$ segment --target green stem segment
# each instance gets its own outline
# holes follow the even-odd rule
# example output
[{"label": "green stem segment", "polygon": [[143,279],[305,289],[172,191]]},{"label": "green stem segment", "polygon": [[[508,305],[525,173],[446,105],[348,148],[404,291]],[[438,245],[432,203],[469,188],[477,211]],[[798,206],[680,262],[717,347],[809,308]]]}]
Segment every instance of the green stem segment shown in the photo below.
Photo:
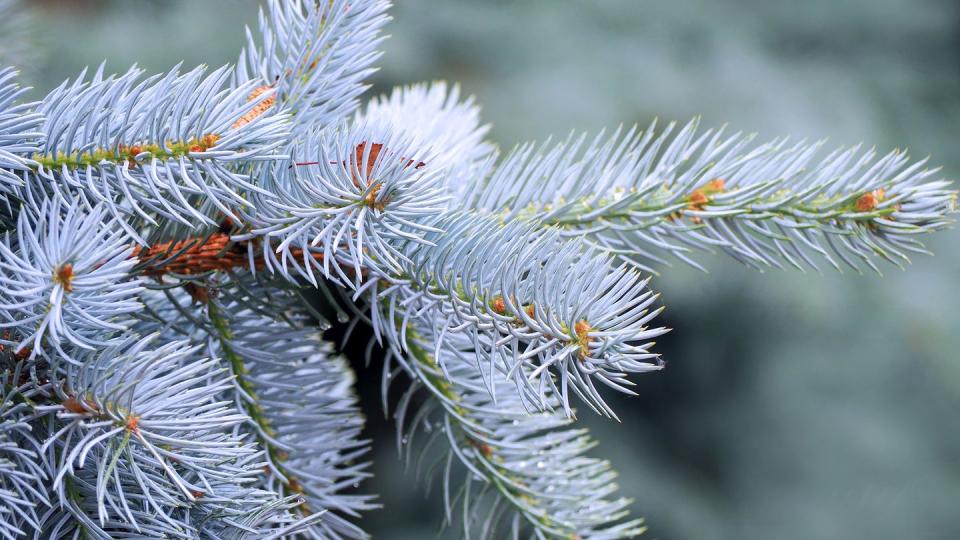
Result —
[{"label": "green stem segment", "polygon": [[[281,480],[283,492],[281,495],[303,497],[303,490],[296,478],[282,463],[287,459],[286,452],[276,447],[271,439],[275,434],[268,417],[259,402],[254,384],[250,381],[247,368],[242,358],[234,349],[231,342],[233,335],[228,318],[222,312],[216,301],[212,300],[207,304],[208,315],[214,333],[220,347],[222,357],[228,362],[237,384],[244,394],[240,399],[244,411],[255,426],[255,436],[266,452],[273,467]],[[306,516],[313,513],[304,501],[299,507],[302,514]]]},{"label": "green stem segment", "polygon": [[178,159],[182,157],[187,157],[190,153],[203,152],[215,146],[220,137],[214,134],[209,134],[202,137],[197,137],[184,141],[168,141],[164,144],[150,143],[135,144],[131,146],[121,145],[114,149],[99,148],[83,152],[47,154],[34,154],[31,159],[43,167],[49,169],[60,169],[64,167],[75,169],[101,165],[105,163],[122,164],[126,162],[130,164],[131,168],[137,165],[136,156],[146,152],[150,153],[152,157],[161,160]]},{"label": "green stem segment", "polygon": [[[576,201],[561,215],[541,220],[544,224],[564,228],[587,227],[602,221],[635,221],[638,215],[645,215],[645,227],[650,227],[663,220],[680,218],[685,211],[706,211],[706,206],[714,202],[714,196],[721,194],[735,194],[736,190],[726,191],[721,188],[709,190],[702,186],[684,197],[676,198],[672,192],[665,190],[647,197],[643,197],[625,205],[617,205],[615,200],[599,199],[594,195],[585,196]],[[815,199],[812,204],[789,204],[771,209],[756,210],[756,206],[767,206],[780,200],[790,200],[791,192],[782,190],[773,196],[740,205],[719,203],[715,205],[733,213],[725,212],[722,217],[741,217],[752,220],[761,220],[777,218],[795,218],[799,219],[868,221],[880,217],[889,216],[898,210],[894,205],[877,209],[878,197],[870,192],[859,194],[853,193]],[[521,217],[535,218],[551,212],[551,204],[532,204],[520,212]],[[588,218],[583,217],[607,205],[616,205],[609,211]],[[696,224],[699,220],[714,219],[721,216],[698,216],[694,214]]]}]

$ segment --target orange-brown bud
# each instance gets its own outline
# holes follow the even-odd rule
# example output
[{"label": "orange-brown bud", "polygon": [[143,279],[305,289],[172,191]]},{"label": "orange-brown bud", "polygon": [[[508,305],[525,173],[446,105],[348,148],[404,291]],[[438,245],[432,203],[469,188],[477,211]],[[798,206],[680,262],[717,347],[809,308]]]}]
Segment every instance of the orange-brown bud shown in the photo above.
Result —
[{"label": "orange-brown bud", "polygon": [[[260,116],[274,105],[276,101],[276,95],[271,95],[261,101],[255,106],[236,121],[231,127],[233,130],[239,128],[251,122]],[[255,88],[248,97],[248,102],[253,101],[266,92],[273,88],[269,84]]]},{"label": "orange-brown bud", "polygon": [[490,306],[492,310],[496,313],[503,316],[506,312],[506,308],[505,301],[503,297],[498,295],[490,302]]},{"label": "orange-brown bud", "polygon": [[364,198],[365,205],[381,212],[384,211],[389,201],[387,197],[377,202],[377,197],[382,187],[383,186],[377,182],[370,190]]},{"label": "orange-brown bud", "polygon": [[580,347],[580,358],[585,359],[589,354],[590,339],[588,335],[593,329],[587,320],[581,320],[574,324],[574,332]]},{"label": "orange-brown bud", "polygon": [[65,263],[56,269],[53,280],[55,284],[62,286],[66,292],[72,292],[73,289],[72,282],[75,276],[74,270],[71,263]]},{"label": "orange-brown bud", "polygon": [[691,207],[698,207],[703,205],[707,203],[709,199],[706,194],[705,195],[700,189],[696,190],[689,196],[688,201]]},{"label": "orange-brown bud", "polygon": [[869,212],[877,208],[878,202],[877,198],[871,191],[860,196],[855,203],[856,210],[859,212]]},{"label": "orange-brown bud", "polygon": [[201,139],[200,143],[206,148],[210,148],[216,145],[220,138],[220,136],[216,134],[207,134]]},{"label": "orange-brown bud", "polygon": [[723,191],[725,188],[725,180],[718,178],[710,181],[707,185],[707,189],[717,192]]},{"label": "orange-brown bud", "polygon": [[82,400],[72,396],[65,399],[62,403],[63,408],[72,413],[78,414],[99,413],[99,407],[94,403],[88,400]]}]

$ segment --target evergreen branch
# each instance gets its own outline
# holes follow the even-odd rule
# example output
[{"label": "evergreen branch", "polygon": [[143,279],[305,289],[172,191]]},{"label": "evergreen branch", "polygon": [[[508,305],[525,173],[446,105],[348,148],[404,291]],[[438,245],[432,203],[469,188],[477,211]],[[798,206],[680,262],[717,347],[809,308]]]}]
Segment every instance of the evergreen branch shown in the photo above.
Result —
[{"label": "evergreen branch", "polygon": [[430,168],[442,170],[446,190],[456,196],[460,194],[478,177],[482,177],[496,155],[496,147],[484,139],[489,129],[490,125],[481,125],[479,108],[471,97],[461,100],[459,85],[449,86],[442,82],[424,83],[394,88],[390,94],[372,98],[364,110],[357,112],[355,124],[377,126],[381,133],[402,133],[406,145],[429,158],[426,163]]},{"label": "evergreen branch", "polygon": [[[168,538],[188,540],[206,538],[255,540],[278,537],[286,532],[301,530],[303,526],[302,520],[294,519],[290,512],[291,502],[277,499],[275,493],[243,487],[254,477],[249,471],[256,471],[252,463],[236,472],[233,483],[208,482],[205,497],[191,506],[176,506],[176,502],[166,500],[156,501],[144,497],[132,482],[133,478],[145,476],[143,471],[127,469],[121,461],[117,469],[116,482],[121,483],[126,503],[122,513],[111,514],[104,521],[97,518],[96,472],[90,468],[82,469],[67,479],[69,496],[66,501],[47,510],[41,517],[41,523],[36,533],[39,538],[63,539],[88,538],[102,540],[127,537],[142,538]],[[164,503],[163,509],[170,516],[163,516],[152,509],[159,502]]]},{"label": "evergreen branch", "polygon": [[[464,536],[469,538],[471,530],[477,530],[482,538],[520,537],[524,529],[530,529],[536,538],[627,538],[643,533],[642,520],[626,520],[629,499],[606,499],[617,490],[609,463],[583,456],[594,445],[585,429],[571,429],[571,420],[558,413],[526,414],[519,400],[508,397],[494,401],[486,387],[497,376],[476,363],[476,353],[469,339],[448,340],[440,349],[415,331],[409,331],[405,352],[394,342],[390,352],[414,378],[420,382],[432,398],[426,407],[435,406],[434,415],[424,411],[407,414],[408,396],[403,399],[396,415],[403,443],[412,446],[418,429],[431,438],[417,450],[424,456],[432,444],[449,445],[443,474],[445,508],[448,523],[452,518],[454,500],[461,497],[464,508]],[[466,466],[464,486],[457,490],[450,463],[454,458]],[[479,492],[471,492],[474,480],[482,480]],[[441,358],[434,357],[430,350],[439,350]],[[498,386],[510,386],[507,381],[499,380]],[[507,389],[501,388],[501,396],[509,393]],[[405,426],[407,415],[411,422]]]},{"label": "evergreen branch", "polygon": [[[39,450],[51,482],[45,486],[59,502],[41,517],[38,529],[44,537],[60,537],[78,529],[95,538],[110,538],[122,531],[158,531],[175,538],[194,538],[198,535],[191,522],[193,513],[246,515],[261,509],[245,507],[239,493],[258,473],[255,450],[233,434],[231,428],[244,421],[244,417],[216,395],[231,384],[214,360],[196,359],[194,349],[176,342],[154,347],[156,335],[141,340],[132,339],[99,352],[78,355],[78,367],[47,373],[54,381],[49,390],[38,395],[33,429],[44,436]],[[235,496],[226,498],[221,490]]]},{"label": "evergreen branch", "polygon": [[[137,258],[137,265],[130,273],[158,278],[169,276],[187,278],[196,278],[217,271],[226,272],[245,269],[255,272],[269,267],[270,258],[264,256],[259,250],[260,238],[241,239],[224,231],[231,231],[226,222],[216,230],[204,235],[188,236],[180,240],[174,240],[141,246],[134,246],[130,257]],[[303,250],[296,248],[290,250],[290,255],[298,260],[304,257],[312,258],[318,263],[323,263],[323,254],[314,249]]]},{"label": "evergreen branch", "polygon": [[[370,497],[343,491],[368,476],[352,371],[303,314],[310,308],[296,292],[305,281],[321,290],[339,311],[328,285],[350,301],[355,323],[366,319],[391,351],[384,368],[387,388],[395,359],[415,381],[397,408],[401,444],[429,431],[428,449],[444,441],[447,522],[456,497],[462,497],[466,535],[619,538],[643,532],[641,521],[628,519],[609,464],[584,455],[594,444],[584,430],[574,429],[570,393],[599,413],[614,416],[598,386],[631,393],[629,375],[663,367],[647,342],[667,330],[646,326],[659,311],[637,268],[664,262],[664,252],[689,262],[692,248],[719,248],[752,266],[815,266],[813,252],[835,265],[874,265],[877,256],[901,264],[923,249],[918,236],[950,225],[957,192],[903,155],[839,150],[816,162],[819,144],[753,143],[749,137],[685,128],[571,139],[559,145],[521,146],[498,166],[473,102],[442,83],[403,88],[377,99],[347,122],[376,57],[387,3],[381,0],[270,0],[238,66],[142,78],[136,67],[124,75],[67,81],[36,104],[19,104],[13,70],[0,70],[0,383],[0,539],[32,533],[36,538],[364,538],[353,518],[373,506]],[[434,404],[406,416],[421,384]],[[463,490],[451,489],[455,460],[468,470]]]},{"label": "evergreen branch", "polygon": [[264,449],[267,462],[266,469],[277,481],[271,483],[271,489],[282,497],[297,500],[296,511],[312,524],[318,523],[327,509],[321,508],[311,508],[304,498],[304,491],[296,477],[285,465],[287,454],[276,442],[274,438],[275,432],[267,415],[264,410],[261,399],[249,375],[249,370],[243,358],[236,352],[232,343],[234,335],[227,318],[214,300],[207,303],[207,312],[211,326],[211,333],[218,345],[217,349],[220,355],[227,361],[234,378],[237,391],[237,403],[249,418],[258,446]]},{"label": "evergreen branch", "polygon": [[[356,115],[352,123],[314,132],[293,148],[292,164],[281,163],[264,182],[279,197],[279,201],[265,201],[249,219],[252,231],[246,238],[266,237],[261,255],[268,266],[290,279],[296,274],[317,285],[316,274],[358,287],[365,271],[396,272],[403,256],[393,246],[398,240],[415,239],[434,230],[423,222],[448,207],[448,193],[459,189],[489,161],[495,150],[481,139],[488,128],[479,125],[478,111],[470,99],[460,102],[458,88],[449,89],[440,82],[431,86],[419,85],[395,90],[390,96],[372,100],[365,111]],[[318,247],[323,260],[302,256]]]},{"label": "evergreen branch", "polygon": [[126,224],[133,219],[155,226],[159,218],[195,227],[197,223],[214,224],[201,209],[211,207],[234,218],[236,209],[250,206],[249,193],[262,191],[242,166],[279,158],[278,150],[289,135],[285,114],[259,117],[238,126],[238,121],[270,96],[247,99],[254,82],[232,89],[226,88],[229,68],[222,68],[207,75],[202,67],[181,75],[176,69],[165,75],[141,79],[142,71],[133,68],[124,75],[106,77],[99,71],[86,83],[83,74],[72,83],[66,82],[43,100],[38,110],[43,116],[43,144],[31,158],[32,170],[24,190],[17,195],[20,200],[40,199],[49,191],[67,202],[81,195],[106,206],[131,237],[143,243],[138,227]]},{"label": "evergreen branch", "polygon": [[345,361],[333,355],[332,346],[320,339],[316,329],[301,327],[241,309],[240,305],[255,299],[245,298],[234,305],[236,338],[234,343],[250,369],[250,376],[261,405],[269,416],[273,428],[267,433],[272,445],[282,450],[271,458],[271,466],[286,469],[273,476],[272,485],[286,483],[304,496],[308,504],[326,510],[325,518],[315,527],[321,536],[332,538],[366,538],[367,534],[347,519],[360,517],[360,512],[373,508],[369,496],[342,493],[369,476],[367,462],[357,461],[369,451],[369,441],[358,439],[364,420],[357,407],[352,388],[355,378]]},{"label": "evergreen branch", "polygon": [[363,82],[374,70],[371,65],[381,54],[375,50],[383,39],[379,30],[389,19],[385,12],[390,3],[383,0],[334,0],[318,2],[311,0],[268,0],[266,11],[261,10],[259,20],[259,35],[255,38],[253,33],[247,28],[247,46],[240,56],[235,76],[238,85],[253,80],[267,81],[276,91],[277,111],[291,111],[295,127],[326,127],[334,124],[356,108],[357,98],[366,88]]},{"label": "evergreen branch", "polygon": [[[648,361],[656,358],[642,342],[665,332],[663,328],[647,329],[646,324],[660,311],[647,312],[655,298],[637,272],[624,266],[612,267],[606,259],[577,242],[563,242],[554,233],[540,233],[528,226],[516,224],[503,228],[485,217],[452,214],[427,223],[435,232],[426,234],[424,240],[397,244],[395,249],[402,259],[400,272],[356,266],[355,280],[365,289],[385,299],[390,311],[408,319],[435,319],[440,342],[446,333],[469,331],[492,363],[497,359],[501,376],[512,379],[531,408],[543,409],[549,405],[543,394],[548,387],[556,391],[569,415],[569,392],[575,393],[597,412],[615,416],[596,388],[594,380],[619,391],[631,393],[626,373],[651,371],[661,366]],[[253,250],[254,240],[244,240],[232,245],[224,232],[140,251],[143,273],[160,277],[168,272],[187,276],[249,264],[252,272],[267,266],[263,258],[243,254],[243,243]],[[567,278],[548,290],[542,276],[564,274]],[[306,252],[318,267],[326,261],[322,253]],[[374,321],[377,333],[394,331]],[[550,374],[560,372],[559,388]],[[157,266],[149,266],[152,260],[162,260]],[[378,280],[385,284],[378,291]],[[531,366],[530,372],[519,367]]]},{"label": "evergreen branch", "polygon": [[[65,359],[71,359],[70,346],[89,351],[107,345],[115,333],[126,329],[129,314],[141,306],[136,295],[142,290],[138,279],[128,276],[135,263],[130,258],[129,239],[100,206],[85,210],[78,202],[65,208],[58,200],[46,199],[37,208],[20,211],[16,233],[7,232],[0,243],[0,331],[6,331],[0,338],[0,344],[14,346],[16,350],[37,353],[45,344]],[[12,342],[10,331],[22,339]]]},{"label": "evergreen branch", "polygon": [[605,138],[602,134],[587,145],[584,135],[556,145],[524,145],[512,153],[486,182],[475,184],[463,206],[497,214],[502,220],[524,219],[561,229],[566,236],[586,236],[605,249],[650,270],[649,263],[667,263],[658,255],[664,252],[699,267],[688,255],[691,250],[718,248],[751,267],[781,266],[781,260],[801,269],[806,265],[818,269],[809,252],[817,253],[838,269],[842,262],[859,271],[857,260],[876,270],[874,256],[899,265],[909,262],[908,252],[926,252],[916,236],[944,228],[953,222],[949,215],[956,210],[956,194],[948,182],[928,180],[938,171],[924,169],[925,160],[913,163],[899,150],[878,158],[872,150],[861,154],[858,147],[835,151],[818,162],[814,160],[823,143],[788,145],[784,139],[752,147],[751,137],[723,135],[723,130],[698,133],[696,119],[675,133],[673,123],[658,135],[653,126],[643,133],[634,129]]},{"label": "evergreen branch", "polygon": [[[308,327],[305,318],[291,313],[302,308],[300,299],[284,289],[239,278],[227,288],[216,287],[217,279],[208,285],[215,291],[198,294],[197,289],[209,290],[199,284],[190,286],[194,307],[184,296],[167,294],[166,299],[152,302],[153,317],[145,328],[160,328],[171,337],[188,337],[209,347],[210,352],[225,360],[235,379],[234,401],[249,417],[250,433],[264,453],[266,464],[262,487],[297,501],[296,511],[311,522],[307,528],[320,537],[341,538],[365,538],[366,534],[347,519],[373,507],[368,496],[343,494],[343,489],[356,484],[369,475],[365,470],[369,464],[353,462],[368,451],[368,442],[357,439],[363,422],[351,390],[354,377],[348,366],[332,354],[331,346],[320,339],[317,331]],[[258,307],[257,303],[265,294],[274,299],[271,305]],[[197,326],[212,342],[192,333]]]},{"label": "evergreen branch", "polygon": [[[258,204],[259,211],[247,218],[251,224],[250,237],[265,236],[263,256],[270,260],[270,267],[279,269],[289,278],[288,266],[316,286],[316,275],[360,286],[356,280],[347,275],[344,266],[358,276],[363,268],[388,273],[399,268],[401,255],[393,245],[400,239],[415,240],[434,229],[423,224],[424,220],[443,211],[449,199],[443,187],[443,170],[430,165],[435,154],[417,147],[414,140],[401,131],[391,131],[373,121],[358,121],[351,125],[344,124],[335,129],[313,132],[294,148],[292,164],[281,163],[272,174],[271,190],[278,198],[269,204]],[[308,258],[294,257],[294,250],[304,253],[318,247],[323,255],[323,266]],[[351,261],[347,266],[336,261]]]},{"label": "evergreen branch", "polygon": [[[402,274],[385,277],[382,290],[371,287],[372,294],[384,299],[390,318],[397,316],[406,324],[425,320],[439,346],[447,335],[470,334],[479,356],[491,365],[489,371],[513,382],[530,409],[550,409],[552,401],[546,395],[555,392],[568,415],[572,415],[568,395],[573,392],[597,412],[615,417],[594,383],[632,394],[627,374],[645,372],[661,368],[658,356],[648,352],[648,340],[668,331],[663,328],[650,329],[645,325],[661,310],[647,310],[656,298],[646,287],[638,272],[625,265],[613,267],[608,258],[578,242],[563,241],[552,231],[539,231],[527,224],[515,223],[502,227],[485,216],[449,214],[430,223],[441,232],[426,235],[424,241],[400,246],[406,261]],[[377,330],[389,335],[397,332],[392,325],[376,325]],[[403,343],[403,335],[390,337]]]}]

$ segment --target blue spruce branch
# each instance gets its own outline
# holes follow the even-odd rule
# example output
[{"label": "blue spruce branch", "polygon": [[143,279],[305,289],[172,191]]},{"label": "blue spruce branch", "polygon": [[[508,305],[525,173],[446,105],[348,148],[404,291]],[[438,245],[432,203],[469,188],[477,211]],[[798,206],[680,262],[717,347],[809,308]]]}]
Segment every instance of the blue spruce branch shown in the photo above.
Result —
[{"label": "blue spruce branch", "polygon": [[382,39],[388,3],[380,0],[269,1],[236,66],[146,76],[137,67],[117,76],[100,69],[65,82],[36,103],[25,103],[13,69],[0,69],[0,248],[0,538],[365,538],[361,514],[375,507],[374,498],[354,490],[369,474],[353,369],[322,336],[327,322],[311,303],[319,301],[349,327],[369,324],[383,358],[384,406],[391,384],[408,381],[394,412],[404,459],[443,477],[445,525],[459,520],[465,537],[626,538],[643,533],[643,521],[630,517],[609,463],[588,456],[595,443],[576,423],[576,403],[615,419],[607,392],[631,393],[631,376],[664,367],[651,341],[668,330],[653,323],[660,309],[646,276],[673,258],[698,266],[694,251],[720,250],[752,267],[877,267],[880,258],[901,266],[924,250],[921,237],[951,225],[958,193],[923,161],[911,161],[906,154],[840,149],[820,157],[822,143],[754,142],[751,136],[699,129],[698,122],[520,146],[501,159],[473,100],[445,82],[408,86],[359,106]]}]

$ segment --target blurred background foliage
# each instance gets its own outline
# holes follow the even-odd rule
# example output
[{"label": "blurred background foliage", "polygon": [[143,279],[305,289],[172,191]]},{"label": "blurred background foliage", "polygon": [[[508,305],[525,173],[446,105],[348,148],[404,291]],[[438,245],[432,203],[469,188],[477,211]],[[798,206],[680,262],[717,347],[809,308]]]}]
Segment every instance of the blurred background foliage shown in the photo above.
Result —
[{"label": "blurred background foliage", "polygon": [[[719,257],[703,255],[709,275],[684,267],[667,268],[653,281],[668,308],[661,321],[675,329],[657,345],[669,363],[667,371],[638,378],[639,397],[615,402],[623,424],[583,416],[601,442],[596,454],[612,459],[621,474],[622,491],[636,499],[634,512],[648,519],[650,539],[960,538],[960,312],[956,287],[960,280],[960,230],[932,237],[933,258],[919,258],[904,272],[887,266],[885,276],[826,273],[821,275],[772,270],[761,275]],[[604,0],[595,2],[430,0],[398,0],[374,91],[431,78],[456,80],[482,103],[495,140],[505,149],[522,140],[660,119],[681,121],[702,114],[704,125],[761,133],[761,137],[830,138],[832,144],[909,148],[916,157],[930,155],[950,179],[960,174],[960,5],[954,0]],[[136,62],[154,72],[176,63],[217,65],[234,61],[243,40],[242,26],[257,21],[253,0],[104,1],[46,0],[25,2],[31,14],[26,76],[37,88],[35,96],[105,58],[112,72]],[[426,499],[398,463],[391,427],[377,407],[379,368],[360,369],[375,448],[375,477],[365,488],[380,493],[384,509],[371,514],[367,523],[376,538],[438,538],[439,507],[436,490]]]}]

